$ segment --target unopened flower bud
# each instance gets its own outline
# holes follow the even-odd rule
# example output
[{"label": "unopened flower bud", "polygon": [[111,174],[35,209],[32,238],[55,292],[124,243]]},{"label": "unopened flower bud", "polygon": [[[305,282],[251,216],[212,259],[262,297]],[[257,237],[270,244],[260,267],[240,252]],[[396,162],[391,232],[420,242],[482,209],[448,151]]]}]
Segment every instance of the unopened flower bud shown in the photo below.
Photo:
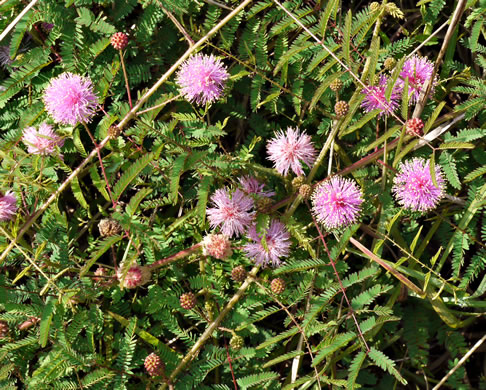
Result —
[{"label": "unopened flower bud", "polygon": [[244,340],[241,336],[235,335],[231,338],[231,339],[229,344],[231,348],[232,349],[237,351],[237,350],[241,349],[244,345]]},{"label": "unopened flower bud", "polygon": [[147,283],[151,280],[151,270],[147,267],[141,266],[137,264],[133,264],[128,270],[124,276],[123,273],[123,267],[120,267],[117,272],[117,278],[122,284],[124,288],[132,289],[143,285]]},{"label": "unopened flower bud", "polygon": [[332,91],[337,92],[341,90],[343,86],[343,82],[339,78],[332,81],[329,87]]},{"label": "unopened flower bud", "polygon": [[349,104],[345,101],[338,101],[335,105],[334,110],[335,108],[335,113],[338,118],[344,117],[348,112],[349,108]]},{"label": "unopened flower bud", "polygon": [[280,278],[276,278],[271,281],[271,286],[270,284],[271,290],[274,294],[278,295],[284,292],[286,285],[284,280]]},{"label": "unopened flower bud", "polygon": [[154,353],[152,353],[146,357],[144,361],[144,365],[147,372],[150,376],[161,376],[164,370],[164,364],[158,355]]},{"label": "unopened flower bud", "polygon": [[309,199],[312,193],[312,186],[307,184],[303,184],[299,189],[299,194],[305,199]]},{"label": "unopened flower bud", "polygon": [[118,32],[111,36],[111,43],[113,47],[117,50],[123,50],[128,44],[128,37],[125,33],[121,32]]},{"label": "unopened flower bud", "polygon": [[422,136],[423,134],[424,123],[423,122],[420,118],[412,118],[406,121],[406,132],[408,135],[415,136]]},{"label": "unopened flower bud", "polygon": [[189,293],[185,293],[180,296],[180,301],[181,307],[187,310],[191,310],[192,309],[196,306],[197,302],[195,295],[191,292],[187,292]]},{"label": "unopened flower bud", "polygon": [[392,57],[388,57],[385,61],[384,64],[384,68],[389,71],[393,70],[395,66],[397,61],[393,58]]}]

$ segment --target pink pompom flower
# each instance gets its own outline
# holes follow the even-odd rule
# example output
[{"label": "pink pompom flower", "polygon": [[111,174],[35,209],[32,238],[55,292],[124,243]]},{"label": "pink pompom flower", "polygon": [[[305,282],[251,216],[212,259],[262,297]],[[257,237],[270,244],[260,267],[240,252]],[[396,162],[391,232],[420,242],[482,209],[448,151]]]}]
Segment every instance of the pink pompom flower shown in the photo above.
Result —
[{"label": "pink pompom flower", "polygon": [[442,172],[440,166],[435,165],[435,177],[438,188],[433,183],[430,171],[430,162],[422,158],[414,158],[399,165],[397,174],[394,179],[394,185],[392,190],[398,203],[404,207],[413,211],[425,212],[434,209],[443,197],[446,183]]},{"label": "pink pompom flower", "polygon": [[224,234],[207,234],[202,241],[203,253],[206,257],[208,255],[217,259],[224,260],[232,255],[231,242]]},{"label": "pink pompom flower", "polygon": [[239,182],[244,192],[248,194],[253,194],[264,197],[271,197],[275,195],[275,192],[271,191],[264,191],[265,184],[258,181],[256,178],[248,176],[244,176],[239,178]]},{"label": "pink pompom flower", "polygon": [[[415,55],[405,61],[397,81],[397,85],[401,91],[404,87],[405,81],[408,76],[409,94],[409,102],[410,104],[418,102],[420,94],[425,84],[432,76],[434,68],[434,64],[426,58]],[[434,87],[437,83],[437,78],[436,76],[432,82],[432,87],[431,91],[433,94]]]},{"label": "pink pompom flower", "polygon": [[312,211],[318,221],[322,223],[327,230],[336,230],[344,228],[356,222],[360,213],[363,201],[362,193],[355,181],[337,176],[335,176],[321,184],[314,190],[312,197]]},{"label": "pink pompom flower", "polygon": [[248,236],[254,242],[245,244],[243,249],[249,258],[254,259],[256,263],[264,266],[271,264],[276,267],[281,264],[281,258],[289,255],[291,243],[289,233],[282,222],[275,219],[271,221],[268,229],[264,235],[258,234],[256,229],[256,225],[252,225],[249,229]]},{"label": "pink pompom flower", "polygon": [[255,214],[252,210],[254,204],[253,200],[242,191],[237,188],[231,195],[228,189],[217,189],[210,199],[215,207],[209,208],[207,210],[208,219],[212,228],[221,226],[221,232],[228,237],[237,236],[243,234],[252,222]]},{"label": "pink pompom flower", "polygon": [[124,288],[133,289],[137,287],[141,286],[147,283],[151,280],[151,272],[149,268],[144,266],[141,266],[137,264],[133,264],[123,276],[122,267],[118,269],[116,275],[121,284]]},{"label": "pink pompom flower", "polygon": [[282,131],[277,132],[275,138],[271,139],[267,144],[267,151],[270,159],[274,164],[277,171],[285,177],[290,169],[299,176],[304,174],[301,161],[310,167],[316,158],[317,152],[312,143],[311,137],[304,132],[300,133],[298,128],[294,129],[289,127],[285,133]]},{"label": "pink pompom flower", "polygon": [[44,102],[49,113],[57,123],[75,125],[79,122],[89,122],[94,114],[98,103],[97,97],[93,91],[92,81],[89,78],[67,72],[51,80],[49,85],[44,92]]},{"label": "pink pompom flower", "polygon": [[25,129],[24,128],[22,140],[27,147],[28,152],[34,154],[38,154],[45,155],[52,154],[56,146],[62,147],[64,143],[64,140],[54,132],[52,126],[45,123],[42,123],[37,130],[35,127],[29,127]]},{"label": "pink pompom flower", "polygon": [[4,196],[0,196],[0,221],[6,221],[12,219],[17,211],[17,199],[12,191],[7,191]]},{"label": "pink pompom flower", "polygon": [[177,82],[179,85],[182,93],[188,101],[200,104],[212,103],[220,98],[225,84],[229,77],[229,74],[221,61],[212,55],[208,55],[196,54],[183,63],[177,77]]},{"label": "pink pompom flower", "polygon": [[386,93],[388,80],[386,76],[381,76],[378,86],[369,86],[361,92],[366,95],[363,101],[362,100],[361,106],[366,113],[376,109],[380,110],[379,116],[385,115],[389,115],[398,108],[398,102],[400,98],[400,90],[398,86],[394,86],[389,99],[386,99]]}]

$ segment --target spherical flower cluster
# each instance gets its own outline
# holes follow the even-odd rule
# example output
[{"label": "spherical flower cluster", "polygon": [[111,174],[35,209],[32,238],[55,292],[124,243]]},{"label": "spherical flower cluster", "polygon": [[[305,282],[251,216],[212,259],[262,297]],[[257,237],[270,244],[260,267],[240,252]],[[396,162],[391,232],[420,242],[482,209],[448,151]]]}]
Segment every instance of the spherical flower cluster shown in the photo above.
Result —
[{"label": "spherical flower cluster", "polygon": [[298,128],[294,129],[289,127],[285,133],[282,131],[277,132],[276,137],[270,140],[267,144],[267,151],[269,155],[269,159],[274,162],[275,168],[279,173],[286,176],[290,168],[297,175],[303,175],[302,161],[310,167],[316,158],[317,152],[312,144],[311,137],[304,132],[301,134]]},{"label": "spherical flower cluster", "polygon": [[56,146],[62,147],[64,143],[64,140],[54,132],[52,126],[45,123],[42,123],[37,130],[35,127],[29,127],[25,129],[24,128],[22,140],[27,147],[28,152],[34,154],[38,154],[45,155],[52,154]]},{"label": "spherical flower cluster", "polygon": [[221,97],[225,83],[229,77],[229,74],[221,61],[212,55],[208,55],[196,54],[183,63],[177,77],[177,82],[180,86],[181,92],[190,102],[194,102],[198,104],[202,104],[211,103],[217,100]]},{"label": "spherical flower cluster", "polygon": [[[408,77],[408,82],[409,104],[416,103],[419,99],[420,94],[426,82],[433,76],[434,64],[426,58],[415,55],[412,57],[405,61],[396,84],[402,91],[404,87],[405,81]],[[437,81],[436,76],[432,82],[432,87],[431,92]]]},{"label": "spherical flower cluster", "polygon": [[66,72],[51,81],[44,93],[44,102],[49,113],[57,123],[75,125],[79,122],[89,122],[94,114],[98,103],[97,98],[93,91],[93,86],[89,78]]},{"label": "spherical flower cluster", "polygon": [[378,86],[369,86],[361,92],[366,95],[363,101],[362,100],[361,107],[365,110],[363,111],[369,112],[376,109],[380,110],[379,116],[385,115],[389,115],[398,108],[398,101],[400,97],[400,91],[398,87],[394,85],[389,99],[386,99],[386,93],[388,80],[386,76],[381,76]]},{"label": "spherical flower cluster", "polygon": [[131,289],[141,286],[149,282],[151,278],[151,272],[149,268],[135,264],[130,267],[126,273],[125,277],[123,277],[123,273],[122,271],[123,267],[120,267],[117,272],[117,279],[121,282],[122,286],[126,288]]},{"label": "spherical flower cluster", "polygon": [[423,122],[420,118],[412,118],[406,121],[406,132],[408,135],[415,136],[422,136],[423,134],[424,123]]},{"label": "spherical flower cluster", "polygon": [[255,242],[245,244],[243,248],[244,252],[258,264],[266,266],[270,263],[274,266],[279,266],[281,262],[280,258],[288,256],[291,243],[290,236],[283,223],[277,220],[272,220],[266,233],[263,235],[258,234],[255,224],[251,226],[248,232],[248,237]]},{"label": "spherical flower cluster", "polygon": [[202,240],[203,253],[206,257],[208,255],[217,259],[224,260],[232,255],[231,243],[227,236],[223,234],[209,234]]},{"label": "spherical flower cluster", "polygon": [[16,206],[17,201],[15,195],[10,191],[4,194],[6,195],[0,196],[0,221],[6,221],[12,219],[15,214],[17,210],[17,204]]},{"label": "spherical flower cluster", "polygon": [[332,230],[344,228],[356,222],[361,210],[361,205],[364,201],[359,186],[352,180],[343,178],[339,176],[335,176],[321,184],[314,190],[312,197],[312,202],[313,206],[312,210],[317,220],[322,223],[327,230]]},{"label": "spherical flower cluster", "polygon": [[158,355],[154,353],[152,353],[146,357],[144,361],[144,366],[147,372],[150,376],[158,376],[162,375],[164,368],[164,363],[163,363]]},{"label": "spherical flower cluster", "polygon": [[269,191],[264,191],[265,184],[259,182],[256,178],[248,176],[244,176],[239,178],[239,182],[244,192],[248,194],[254,194],[260,196],[267,197],[271,197],[275,195],[275,192]]},{"label": "spherical flower cluster", "polygon": [[237,236],[243,234],[252,222],[255,214],[252,210],[254,205],[253,200],[242,191],[237,188],[230,196],[229,189],[217,189],[210,199],[215,207],[209,208],[207,210],[208,219],[212,228],[221,226],[221,232],[228,237]]},{"label": "spherical flower cluster", "polygon": [[444,191],[446,183],[441,170],[439,166],[435,165],[435,177],[438,188],[433,183],[430,171],[430,161],[420,158],[415,158],[400,164],[398,168],[399,172],[394,179],[394,185],[392,190],[398,203],[404,207],[413,211],[425,212],[435,208],[444,195]]},{"label": "spherical flower cluster", "polygon": [[125,49],[128,44],[128,37],[125,33],[121,32],[116,32],[118,33],[113,34],[110,40],[111,43],[113,47],[117,50],[121,50]]}]

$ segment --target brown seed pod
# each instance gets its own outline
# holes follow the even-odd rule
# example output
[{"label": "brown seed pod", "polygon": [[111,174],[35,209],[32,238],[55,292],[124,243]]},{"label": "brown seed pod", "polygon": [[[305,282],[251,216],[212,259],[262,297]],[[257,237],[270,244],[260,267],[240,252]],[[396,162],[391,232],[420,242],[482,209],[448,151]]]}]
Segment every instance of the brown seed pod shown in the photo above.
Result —
[{"label": "brown seed pod", "polygon": [[284,292],[286,285],[284,280],[280,278],[276,278],[271,281],[271,285],[270,286],[271,290],[274,294],[278,295]]},{"label": "brown seed pod", "polygon": [[122,227],[119,222],[115,220],[110,218],[106,218],[101,220],[98,225],[99,230],[102,237],[106,237],[113,236],[118,234],[122,231]]},{"label": "brown seed pod", "polygon": [[247,273],[243,266],[236,266],[231,272],[231,277],[234,281],[239,282],[243,282],[246,278]]},{"label": "brown seed pod", "polygon": [[349,108],[349,104],[345,101],[338,101],[335,105],[334,110],[335,108],[335,113],[338,118],[344,117],[348,112]]},{"label": "brown seed pod", "polygon": [[329,87],[332,91],[336,92],[340,91],[343,87],[343,83],[340,78],[333,80]]},{"label": "brown seed pod", "polygon": [[305,199],[309,199],[312,193],[312,186],[307,184],[303,184],[299,189],[299,194]]},{"label": "brown seed pod", "polygon": [[244,345],[244,341],[243,337],[236,335],[234,335],[231,339],[229,344],[232,350],[237,350],[241,349]]}]

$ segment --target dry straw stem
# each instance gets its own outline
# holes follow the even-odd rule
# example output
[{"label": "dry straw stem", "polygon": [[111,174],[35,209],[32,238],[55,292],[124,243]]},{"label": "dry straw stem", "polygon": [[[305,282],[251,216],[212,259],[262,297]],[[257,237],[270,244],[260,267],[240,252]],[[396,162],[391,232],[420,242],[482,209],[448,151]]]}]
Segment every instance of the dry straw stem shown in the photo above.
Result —
[{"label": "dry straw stem", "polygon": [[[225,317],[244,294],[245,292],[251,284],[260,267],[256,265],[249,273],[247,278],[222,310],[216,319],[209,325],[190,350],[179,363],[173,371],[168,379],[169,382],[174,382],[174,380],[177,376],[192,359],[197,355],[199,351],[210,337],[215,330],[217,330],[220,324]],[[159,388],[159,390],[163,390],[167,388],[168,383],[164,383]]]},{"label": "dry straw stem", "polygon": [[[20,13],[6,28],[0,35],[0,43],[6,36],[15,26],[22,18],[38,1],[39,0],[32,0]],[[6,2],[4,1],[0,2],[0,7],[4,3]]]},{"label": "dry straw stem", "polygon": [[441,380],[432,390],[438,390],[447,380],[457,369],[463,365],[466,361],[482,344],[486,339],[486,335],[484,335],[459,361]]},{"label": "dry straw stem", "polygon": [[425,106],[427,98],[429,94],[432,87],[432,82],[435,78],[437,72],[443,57],[444,56],[453,34],[461,18],[466,6],[467,0],[459,0],[453,15],[452,16],[451,21],[438,56],[436,60],[433,72],[431,76],[427,81],[424,89],[423,87],[418,102],[413,113],[413,118],[419,118]]},{"label": "dry straw stem", "polygon": [[[218,31],[230,20],[246,6],[252,2],[252,0],[246,0],[233,11],[224,18],[193,46],[189,48],[179,60],[161,77],[151,89],[144,94],[133,108],[125,116],[117,126],[119,129],[123,129],[152,94],[175,72],[179,65],[183,62],[195,51],[200,47],[212,36]],[[98,146],[98,148],[95,147],[85,159],[68,177],[37,211],[26,221],[15,237],[0,256],[0,264],[4,261],[17,242],[22,238],[25,233],[43,213],[71,183],[79,174],[84,167],[97,155],[98,151],[102,149],[111,139],[107,136]],[[31,4],[36,4],[34,0]]]}]

